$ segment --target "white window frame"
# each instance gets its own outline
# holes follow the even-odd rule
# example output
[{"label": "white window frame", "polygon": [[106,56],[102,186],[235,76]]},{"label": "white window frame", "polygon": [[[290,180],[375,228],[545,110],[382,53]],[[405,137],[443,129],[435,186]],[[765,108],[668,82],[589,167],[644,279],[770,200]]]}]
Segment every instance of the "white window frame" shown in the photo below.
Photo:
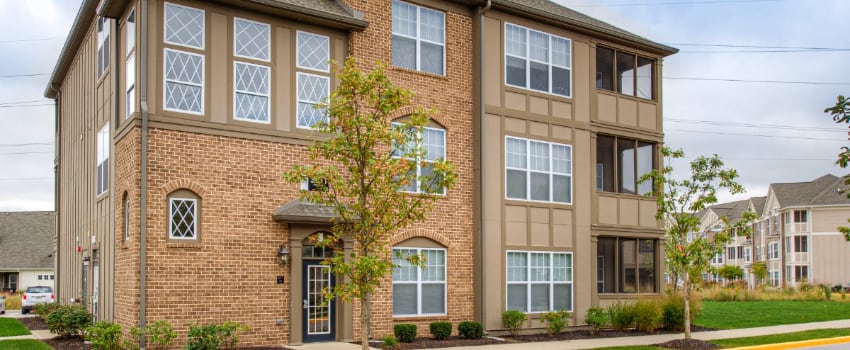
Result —
[{"label": "white window frame", "polygon": [[752,251],[750,247],[745,247],[743,251],[744,255],[744,261],[748,263],[752,261]]},{"label": "white window frame", "polygon": [[[445,195],[447,190],[443,186],[439,192],[428,192],[422,191],[420,181],[422,174],[422,170],[421,161],[433,164],[437,161],[435,161],[424,159],[408,159],[416,163],[416,168],[415,191],[401,190],[410,193],[423,193],[441,195]],[[446,129],[430,127],[423,127],[423,130],[426,129],[439,132],[443,134],[443,150],[447,153],[446,147],[447,135]],[[398,122],[393,122],[392,127],[403,127],[403,124]],[[423,133],[418,133],[419,141],[424,139]],[[444,152],[442,159],[446,159],[446,155]],[[422,147],[421,142],[415,146]],[[404,158],[401,156],[394,156],[394,158]]]},{"label": "white window frame", "polygon": [[[233,53],[234,57],[245,59],[255,60],[265,62],[271,62],[271,55],[272,39],[271,28],[270,24],[238,17],[234,17],[233,20]],[[235,29],[238,21],[247,22],[259,25],[264,26],[268,32],[269,45],[267,46],[265,54],[267,58],[266,59],[250,56],[240,55],[237,51],[236,39],[237,40]]]},{"label": "white window frame", "polygon": [[[331,85],[330,77],[321,75],[307,73],[305,72],[296,72],[296,112],[296,124],[297,128],[310,130],[314,127],[311,125],[302,125],[300,122],[300,115],[298,115],[298,104],[303,102],[308,103],[315,105],[323,101],[309,101],[300,99],[300,95],[298,89],[298,82],[299,76],[309,76],[321,78],[327,80],[327,85],[326,98],[330,95]],[[327,121],[328,116],[325,114],[325,118]]]},{"label": "white window frame", "polygon": [[391,317],[425,316],[442,316],[447,315],[448,309],[448,305],[447,301],[448,297],[448,290],[447,286],[448,274],[448,259],[447,250],[444,248],[430,248],[408,247],[393,247],[392,252],[393,256],[395,256],[397,250],[415,250],[417,254],[421,254],[425,251],[442,251],[444,259],[443,263],[444,273],[442,284],[444,289],[443,292],[443,313],[422,313],[422,284],[437,284],[441,282],[437,281],[422,281],[422,273],[425,268],[416,267],[417,275],[417,281],[392,281],[392,285],[399,284],[416,285],[417,289],[417,314],[397,314],[393,313]]},{"label": "white window frame", "polygon": [[127,57],[125,67],[125,119],[129,119],[136,110],[135,88],[136,84],[136,76],[135,51]]},{"label": "white window frame", "polygon": [[[96,134],[96,171],[95,182],[96,196],[99,196],[109,191],[109,171],[110,145],[110,125],[108,121]],[[102,166],[103,167],[98,172],[98,168]]]},{"label": "white window frame", "polygon": [[[417,71],[444,76],[446,75],[446,16],[445,12],[439,11],[434,9],[421,6],[403,1],[393,0],[392,3],[401,3],[412,6],[416,8],[416,20],[417,36],[415,37],[399,33],[393,32],[390,34],[405,38],[414,40],[416,44],[416,67],[412,69]],[[440,43],[421,38],[422,29],[421,14],[423,10],[442,14],[443,24],[443,43]],[[421,57],[422,52],[421,45],[422,42],[443,47],[442,48],[442,72],[438,73],[430,72],[422,70]],[[402,67],[400,68],[411,69],[407,67]],[[390,19],[395,21],[395,18]]]},{"label": "white window frame", "polygon": [[110,60],[109,43],[111,28],[111,19],[104,17],[98,17],[97,24],[97,48],[96,71],[97,79],[102,78],[109,69],[110,65]]},{"label": "white window frame", "polygon": [[[504,35],[503,46],[505,48],[503,53],[504,65],[504,85],[519,88],[540,93],[544,93],[568,98],[572,98],[572,94],[574,87],[572,66],[573,50],[572,40],[564,37],[533,29],[512,23],[505,22],[503,28],[506,34],[508,26],[526,29],[526,57],[520,57],[507,53],[507,35]],[[529,38],[531,32],[535,32],[544,35],[548,37],[549,46],[549,62],[542,62],[534,60],[530,57],[530,53],[531,47]],[[507,72],[507,56],[526,61],[526,86],[513,85],[508,83]],[[548,87],[548,91],[542,91],[531,88],[531,73],[530,62],[532,61],[541,64],[546,64],[549,68]],[[569,67],[555,65],[552,61],[552,36],[566,41],[569,43]],[[553,85],[552,66],[568,70],[570,75],[569,88],[569,95],[564,95],[552,92]]]},{"label": "white window frame", "polygon": [[717,265],[722,265],[724,262],[724,257],[723,253],[716,253],[712,258],[711,263]]},{"label": "white window frame", "polygon": [[770,260],[778,260],[780,257],[780,243],[778,242],[773,242],[768,244],[768,256]]},{"label": "white window frame", "polygon": [[[197,115],[205,115],[205,92],[206,94],[205,85],[205,55],[196,53],[168,48],[164,48],[163,65],[163,84],[162,88],[163,92],[163,109],[169,111]],[[174,52],[180,54],[185,54],[201,57],[201,64],[200,66],[201,72],[200,76],[201,80],[200,84],[175,80],[171,80],[167,78],[167,69],[165,65],[167,61],[165,58],[168,52]],[[167,107],[167,84],[170,82],[179,84],[195,86],[201,88],[200,97],[200,112]]]},{"label": "white window frame", "polygon": [[128,56],[134,51],[136,43],[136,11],[135,7],[130,10],[125,23],[125,44],[126,46],[125,55]]},{"label": "white window frame", "polygon": [[[505,141],[503,149],[504,173],[504,182],[503,186],[505,199],[541,203],[551,203],[567,205],[572,205],[574,196],[573,169],[573,160],[572,145],[510,136],[505,136]],[[545,173],[542,171],[531,170],[530,159],[530,145],[532,142],[548,144],[549,150],[549,162],[550,164],[548,173],[549,177],[549,201],[535,200],[531,199],[531,173]],[[526,168],[524,169],[510,167],[507,165],[508,143],[508,139],[520,140],[526,142]],[[526,198],[513,198],[508,196],[508,187],[507,174],[508,170],[522,171],[526,171]],[[556,173],[554,170],[553,149],[552,145],[562,146],[567,148],[569,156],[569,173]],[[554,201],[554,185],[553,176],[569,176],[569,188],[570,190],[569,201],[565,202]]]},{"label": "white window frame", "polygon": [[[199,235],[198,228],[198,205],[199,201],[195,198],[171,197],[168,202],[168,211],[169,239],[176,240],[197,240]],[[194,202],[193,211],[192,215],[193,237],[185,237],[175,236],[173,229],[173,201],[189,201]]]},{"label": "white window frame", "polygon": [[124,204],[123,202],[124,208],[124,242],[128,242],[130,234],[129,235],[130,213],[130,200],[128,195],[124,200]]},{"label": "white window frame", "polygon": [[[517,310],[525,313],[532,314],[544,313],[548,311],[531,311],[531,285],[549,285],[549,311],[558,311],[554,306],[554,286],[557,284],[568,284],[570,288],[570,309],[565,311],[573,312],[575,308],[574,302],[575,296],[574,280],[575,264],[573,252],[539,251],[507,250],[505,253],[505,262],[504,266],[505,270],[505,310],[513,310],[508,307],[508,295],[507,286],[512,284],[515,285],[524,285],[527,287],[526,298],[526,310]],[[515,253],[526,254],[526,282],[508,281],[508,254]],[[531,254],[549,254],[549,282],[535,281],[531,281]],[[559,254],[568,255],[571,266],[565,268],[569,271],[570,281],[554,281],[554,256]]]},{"label": "white window frame", "polygon": [[[163,41],[167,44],[191,48],[199,50],[205,50],[206,15],[205,10],[198,8],[181,5],[169,2],[165,2],[163,6]],[[201,29],[200,46],[189,45],[177,42],[169,41],[167,38],[168,31],[167,30],[167,24],[168,12],[169,6],[179,7],[185,9],[200,12],[201,16]]]},{"label": "white window frame", "polygon": [[299,62],[297,51],[295,60],[296,62],[296,68],[313,71],[319,72],[330,73],[330,67],[329,62],[331,54],[330,47],[330,37],[328,36],[305,31],[298,30],[296,33],[296,51],[300,48],[299,40],[302,34],[305,35],[320,37],[324,38],[327,46],[328,57],[325,58],[323,65],[325,69],[319,69],[311,67],[303,66]]},{"label": "white window frame", "polygon": [[[234,60],[233,67],[233,116],[234,120],[263,124],[271,124],[271,107],[272,101],[271,96],[272,92],[271,71],[271,67],[269,66]],[[268,88],[267,94],[242,90],[238,90],[237,87],[238,82],[236,75],[237,70],[236,65],[242,65],[259,67],[261,69],[265,69]],[[265,120],[257,120],[245,118],[237,116],[237,95],[240,94],[263,97],[267,99]]]}]

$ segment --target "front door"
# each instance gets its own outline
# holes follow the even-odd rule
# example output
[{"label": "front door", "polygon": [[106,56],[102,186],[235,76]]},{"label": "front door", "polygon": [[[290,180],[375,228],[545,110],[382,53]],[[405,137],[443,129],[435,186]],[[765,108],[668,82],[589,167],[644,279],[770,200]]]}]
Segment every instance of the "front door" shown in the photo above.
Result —
[{"label": "front door", "polygon": [[333,325],[334,315],[333,301],[326,302],[322,291],[332,287],[334,280],[329,266],[321,265],[321,260],[303,260],[303,309],[302,313],[303,337],[303,342],[330,341],[335,340]]}]

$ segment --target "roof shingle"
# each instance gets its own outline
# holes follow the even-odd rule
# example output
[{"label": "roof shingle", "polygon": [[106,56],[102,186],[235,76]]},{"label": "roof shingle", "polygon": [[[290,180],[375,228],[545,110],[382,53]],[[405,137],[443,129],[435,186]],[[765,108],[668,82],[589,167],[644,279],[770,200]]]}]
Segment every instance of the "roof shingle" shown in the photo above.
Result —
[{"label": "roof shingle", "polygon": [[0,212],[0,269],[53,269],[53,264],[52,254],[53,252],[52,241],[54,233],[54,212]]}]

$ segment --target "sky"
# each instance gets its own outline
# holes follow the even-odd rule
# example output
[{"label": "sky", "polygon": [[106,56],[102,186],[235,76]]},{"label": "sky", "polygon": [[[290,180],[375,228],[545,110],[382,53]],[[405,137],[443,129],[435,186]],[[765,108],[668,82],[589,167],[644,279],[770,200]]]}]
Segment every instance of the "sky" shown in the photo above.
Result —
[{"label": "sky", "polygon": [[[828,173],[842,175],[848,172],[834,165],[840,147],[848,144],[846,126],[834,124],[823,108],[834,105],[837,94],[850,94],[850,73],[845,69],[850,61],[850,22],[845,19],[850,10],[849,0],[558,0],[561,4],[652,40],[679,48],[681,52],[664,59],[662,81],[665,142],[667,146],[684,149],[687,158],[672,163],[678,177],[688,176],[687,163],[696,156],[717,154],[726,165],[737,170],[747,193],[735,196],[721,192],[720,201],[727,201],[766,195],[769,183],[808,181]],[[43,98],[43,91],[80,4],[80,0],[0,0],[0,211],[53,210],[53,165],[54,115],[50,100]]]}]

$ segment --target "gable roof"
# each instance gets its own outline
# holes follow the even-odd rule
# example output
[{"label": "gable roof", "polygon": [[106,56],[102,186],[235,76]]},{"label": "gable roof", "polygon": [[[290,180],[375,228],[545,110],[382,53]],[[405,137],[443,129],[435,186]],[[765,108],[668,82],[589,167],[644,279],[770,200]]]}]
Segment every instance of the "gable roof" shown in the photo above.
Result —
[{"label": "gable roof", "polygon": [[54,212],[0,212],[0,269],[53,269],[53,258]]},{"label": "gable roof", "polygon": [[763,197],[752,197],[750,200],[752,204],[755,213],[759,215],[763,213],[766,202],[767,197],[765,196],[761,196]]},{"label": "gable roof", "polygon": [[850,205],[850,198],[840,192],[844,187],[844,179],[831,174],[828,174],[808,182],[786,183],[779,183],[771,184],[770,186],[781,208],[782,207],[813,206],[828,205]]},{"label": "gable roof", "polygon": [[742,218],[744,212],[746,212],[749,208],[749,199],[745,200],[741,200],[733,202],[719,204],[709,207],[718,217],[724,217],[729,220],[732,221]]}]

